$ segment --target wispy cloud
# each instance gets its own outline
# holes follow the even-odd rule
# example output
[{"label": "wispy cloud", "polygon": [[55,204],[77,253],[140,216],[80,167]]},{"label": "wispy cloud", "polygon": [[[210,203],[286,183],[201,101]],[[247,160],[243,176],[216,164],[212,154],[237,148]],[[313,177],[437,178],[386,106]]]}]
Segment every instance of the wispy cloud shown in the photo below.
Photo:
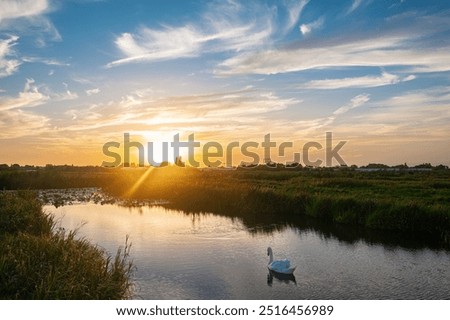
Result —
[{"label": "wispy cloud", "polygon": [[346,115],[350,110],[364,106],[370,101],[370,95],[366,94],[360,94],[352,98],[346,103],[337,108],[330,114],[321,116],[305,120],[291,119],[281,118],[283,119],[272,120],[270,123],[271,132],[281,136],[286,133],[286,128],[289,128],[290,139],[294,138],[309,139],[322,139],[325,131],[332,131],[341,132],[341,123],[346,123],[347,126],[351,126],[351,122],[354,116],[350,114]]},{"label": "wispy cloud", "polygon": [[47,130],[49,122],[49,118],[45,116],[36,114],[32,112],[23,110],[21,109],[35,107],[43,104],[49,100],[50,97],[40,92],[33,79],[27,79],[24,89],[15,97],[6,97],[0,98],[0,138],[14,138],[32,135],[36,135]]},{"label": "wispy cloud", "polygon": [[333,112],[333,115],[340,115],[345,113],[353,109],[361,106],[368,102],[370,99],[368,94],[361,94],[351,99],[350,103],[339,108]]},{"label": "wispy cloud", "polygon": [[31,78],[27,79],[23,90],[13,97],[0,97],[0,111],[4,111],[16,109],[20,109],[31,108],[39,106],[44,104],[50,101],[58,101],[73,100],[78,98],[78,94],[69,90],[68,86],[64,82],[65,91],[61,92],[56,92],[51,90],[43,85],[39,86],[35,84],[35,80]]},{"label": "wispy cloud", "polygon": [[46,116],[24,111],[19,109],[4,111],[0,112],[0,139],[9,139],[22,137],[27,136],[35,136],[45,132],[48,132],[50,119]]},{"label": "wispy cloud", "polygon": [[56,59],[47,58],[37,57],[33,57],[26,56],[21,58],[21,59],[23,62],[32,63],[40,63],[51,66],[70,66],[70,64],[65,62],[60,61]]},{"label": "wispy cloud", "polygon": [[310,81],[300,86],[299,88],[312,89],[331,89],[354,88],[364,88],[377,87],[396,84],[400,82],[410,81],[416,78],[413,74],[402,78],[397,75],[392,74],[384,72],[379,76],[370,76],[358,77],[346,78],[334,79],[316,80]]},{"label": "wispy cloud", "polygon": [[[363,114],[357,114],[338,125],[337,130],[349,136],[353,136],[357,139],[367,139],[368,142],[376,140],[379,143],[385,143],[388,136],[390,142],[396,141],[403,144],[404,148],[408,143],[413,144],[419,141],[440,141],[444,143],[448,143],[448,124],[450,120],[450,110],[448,107],[450,103],[450,87],[438,87],[436,88],[404,93],[381,101],[372,102],[371,107],[366,110]],[[426,158],[426,154],[422,155]]]},{"label": "wispy cloud", "polygon": [[17,97],[7,97],[0,99],[0,111],[13,110],[11,109],[27,108],[34,107],[42,104],[46,102],[50,97],[38,91],[38,87],[34,83],[36,82],[32,79],[27,79],[25,86],[23,91],[19,93]]},{"label": "wispy cloud", "polygon": [[[38,47],[42,47],[46,45],[46,40],[50,34],[50,40],[61,40],[60,34],[51,22],[43,15],[50,10],[49,0],[4,0],[0,2],[0,30],[7,34],[13,34],[28,35],[33,34],[35,43]],[[6,39],[0,39],[0,78],[9,76],[17,71],[22,62],[39,62],[56,65],[59,63],[54,60],[30,57],[20,58],[19,53],[13,51],[12,47],[18,43],[19,37],[14,35]]]},{"label": "wispy cloud", "polygon": [[302,35],[306,35],[312,32],[312,30],[317,29],[322,27],[324,22],[324,18],[322,17],[320,17],[320,18],[310,23],[306,24],[302,24],[299,28]]},{"label": "wispy cloud", "polygon": [[177,28],[166,28],[162,30],[155,30],[143,28],[136,34],[125,33],[116,39],[115,44],[126,57],[112,62],[107,66],[112,66],[131,62],[148,61],[154,61],[196,56],[197,55],[203,43],[213,39],[202,34],[192,26],[188,26]]},{"label": "wispy cloud", "polygon": [[78,94],[69,90],[69,87],[67,83],[64,82],[62,83],[65,88],[65,92],[61,93],[52,93],[52,99],[59,101],[69,100],[73,100],[78,98]]},{"label": "wispy cloud", "polygon": [[0,24],[5,20],[11,19],[15,19],[25,17],[30,17],[42,14],[49,8],[49,2],[46,0],[2,0],[0,3]]},{"label": "wispy cloud", "polygon": [[219,137],[229,137],[230,133],[236,136],[241,132],[245,132],[245,138],[256,133],[260,136],[260,131],[269,125],[271,113],[284,110],[290,106],[301,103],[297,100],[282,98],[271,92],[264,92],[250,88],[246,88],[238,91],[219,92],[200,95],[158,97],[133,94],[123,97],[120,101],[93,105],[84,108],[72,109],[65,113],[70,121],[60,125],[63,130],[70,132],[89,132],[97,134],[103,134],[109,132],[113,129],[118,132],[129,131],[145,131],[149,132],[170,131],[189,131],[205,135]]},{"label": "wispy cloud", "polygon": [[298,1],[293,1],[287,5],[288,13],[288,17],[289,17],[286,28],[288,30],[292,29],[298,22],[301,14],[305,7],[309,2],[311,0],[302,0]]},{"label": "wispy cloud", "polygon": [[99,88],[95,88],[93,89],[89,89],[85,91],[87,96],[91,96],[92,95],[97,94],[101,91],[100,90]]},{"label": "wispy cloud", "polygon": [[46,46],[48,38],[52,41],[59,41],[63,39],[53,23],[44,15],[52,10],[49,0],[4,0],[0,2],[0,30],[22,35],[28,35],[32,34],[34,37],[35,46],[42,47]]},{"label": "wispy cloud", "polygon": [[[391,66],[406,67],[411,72],[440,72],[450,70],[450,60],[445,58],[447,52],[450,51],[450,47],[447,41],[437,42],[430,40],[450,30],[449,11],[431,14],[415,11],[389,17],[380,22],[375,33],[374,29],[339,33],[339,30],[335,30],[333,37],[324,36],[298,40],[286,46],[274,46],[248,52],[238,53],[218,64],[215,70],[216,75],[261,74],[273,74],[300,71],[314,69],[326,69],[348,67],[387,67]],[[311,28],[305,23],[303,30],[307,35]]]},{"label": "wispy cloud", "polygon": [[348,10],[347,9],[347,14],[349,14],[356,10],[362,3],[362,0],[353,0],[352,4]]},{"label": "wispy cloud", "polygon": [[313,69],[319,69],[339,67],[353,67],[357,66],[374,67],[400,66],[409,67],[411,72],[425,72],[446,71],[450,70],[450,60],[446,59],[447,54],[450,50],[450,47],[425,48],[412,45],[414,36],[386,36],[377,38],[363,39],[348,39],[341,43],[332,43],[328,42],[318,43],[310,47],[301,47],[293,49],[274,49],[248,54],[240,54],[221,63],[215,73],[222,75],[253,74],[272,74],[292,72]]},{"label": "wispy cloud", "polygon": [[252,11],[239,5],[231,5],[215,7],[203,15],[202,19],[197,23],[190,23],[180,26],[167,26],[157,29],[142,27],[135,33],[124,33],[117,37],[115,41],[116,46],[125,57],[114,61],[106,65],[110,67],[131,62],[140,62],[145,61],[149,62],[199,56],[201,54],[215,52],[233,51],[238,52],[261,46],[270,36],[272,32],[272,12],[256,7],[250,9],[258,10],[252,14],[253,19],[239,19],[242,10]]},{"label": "wispy cloud", "polygon": [[18,37],[16,36],[11,36],[7,39],[0,39],[0,78],[9,76],[10,75],[17,71],[21,63],[14,56],[13,46],[17,43]]}]

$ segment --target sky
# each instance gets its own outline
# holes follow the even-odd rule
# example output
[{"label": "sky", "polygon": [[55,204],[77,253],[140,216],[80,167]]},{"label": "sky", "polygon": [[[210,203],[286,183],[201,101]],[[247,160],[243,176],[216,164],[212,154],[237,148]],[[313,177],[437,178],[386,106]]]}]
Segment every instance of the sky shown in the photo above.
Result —
[{"label": "sky", "polygon": [[[326,132],[332,132],[334,145],[346,141],[339,153],[348,165],[375,163],[416,165],[423,162],[450,165],[450,5],[449,1],[373,0],[322,1],[309,0],[251,1],[188,1],[0,0],[0,163],[98,165],[110,160],[103,152],[103,144],[114,141],[123,146],[124,133],[129,133],[133,141],[154,142],[155,158],[161,157],[163,141],[172,141],[175,133],[185,140],[191,133],[202,143],[216,141],[225,146],[231,142],[262,142],[267,133],[276,143],[294,142],[282,159],[275,152],[272,161],[287,160],[308,142],[315,141],[325,146]],[[311,159],[324,158],[324,149],[311,148]],[[235,153],[237,162],[247,158]],[[254,150],[262,155],[261,148]]]}]

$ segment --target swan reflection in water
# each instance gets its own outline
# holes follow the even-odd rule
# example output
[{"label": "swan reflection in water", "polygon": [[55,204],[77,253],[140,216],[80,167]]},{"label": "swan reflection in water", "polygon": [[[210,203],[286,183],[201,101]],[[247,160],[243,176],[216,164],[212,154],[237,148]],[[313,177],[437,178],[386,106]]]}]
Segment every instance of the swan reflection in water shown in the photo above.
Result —
[{"label": "swan reflection in water", "polygon": [[297,284],[296,279],[294,275],[292,274],[284,274],[275,272],[269,269],[269,272],[267,276],[267,282],[268,286],[272,286],[274,278],[280,282],[283,283],[288,284],[291,282],[293,282],[296,286]]}]

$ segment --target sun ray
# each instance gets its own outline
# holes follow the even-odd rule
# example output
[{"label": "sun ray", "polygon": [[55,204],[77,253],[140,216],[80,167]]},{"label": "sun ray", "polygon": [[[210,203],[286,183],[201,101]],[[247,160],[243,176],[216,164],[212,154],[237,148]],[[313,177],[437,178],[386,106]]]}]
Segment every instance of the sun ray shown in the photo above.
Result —
[{"label": "sun ray", "polygon": [[154,169],[154,167],[149,167],[142,175],[133,185],[126,193],[125,196],[127,198],[133,196],[136,191],[142,184],[144,182]]}]

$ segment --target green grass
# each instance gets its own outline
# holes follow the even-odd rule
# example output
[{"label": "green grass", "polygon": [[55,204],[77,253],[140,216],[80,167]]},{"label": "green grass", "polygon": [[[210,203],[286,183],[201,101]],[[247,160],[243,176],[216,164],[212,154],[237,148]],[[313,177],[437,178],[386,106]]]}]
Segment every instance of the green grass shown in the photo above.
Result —
[{"label": "green grass", "polygon": [[121,299],[131,297],[131,278],[133,266],[129,259],[130,246],[126,244],[124,249],[119,249],[115,257],[108,256],[105,251],[83,239],[79,239],[73,231],[67,233],[61,229],[57,229],[52,217],[43,213],[40,204],[31,192],[0,193],[0,299]]}]

